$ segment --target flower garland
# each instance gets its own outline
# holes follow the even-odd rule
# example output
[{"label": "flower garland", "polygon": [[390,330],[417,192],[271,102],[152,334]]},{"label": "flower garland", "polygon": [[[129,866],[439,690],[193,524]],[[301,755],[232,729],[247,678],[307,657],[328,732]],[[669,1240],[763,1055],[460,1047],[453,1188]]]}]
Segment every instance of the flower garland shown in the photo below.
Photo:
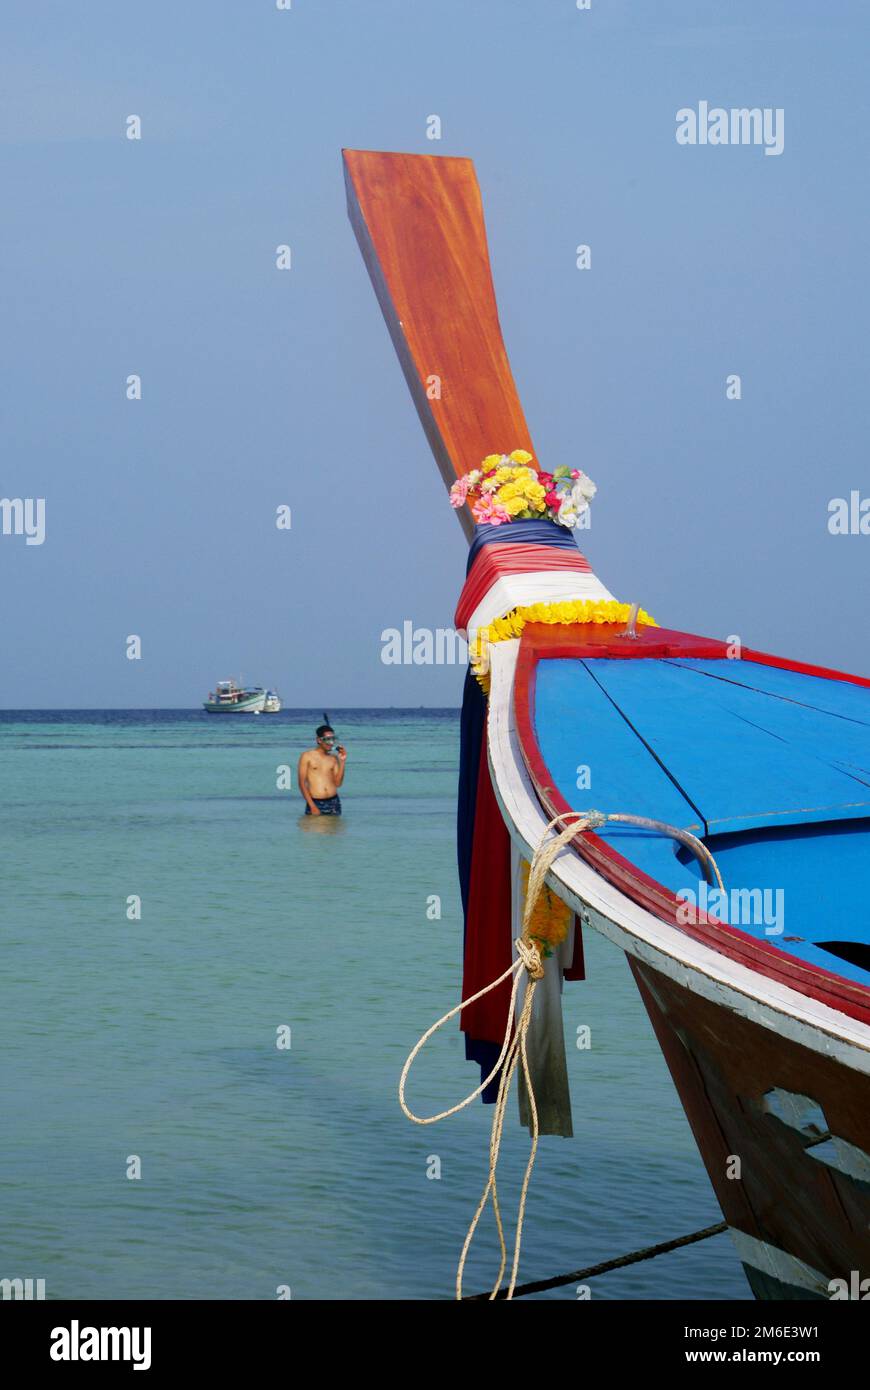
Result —
[{"label": "flower garland", "polygon": [[450,504],[457,509],[469,502],[475,522],[497,526],[518,519],[549,519],[570,529],[576,528],[596,491],[596,485],[580,470],[560,466],[552,474],[530,467],[533,456],[525,450],[517,449],[507,455],[492,454],[486,457],[479,468],[461,476],[450,489]]},{"label": "flower garland", "polygon": [[[527,623],[542,623],[551,625],[593,623],[598,624],[623,624],[628,621],[632,605],[614,600],[593,600],[583,599],[535,603],[515,608],[502,617],[470,634],[469,657],[473,672],[483,690],[488,693],[490,681],[488,649],[490,644],[519,637]],[[657,626],[654,619],[641,608],[636,616],[638,624]]]},{"label": "flower garland", "polygon": [[[551,956],[556,948],[566,940],[573,916],[572,908],[544,883],[526,926],[526,931],[539,948],[542,956],[546,958]],[[523,899],[527,897],[531,865],[523,859],[521,867]]]}]

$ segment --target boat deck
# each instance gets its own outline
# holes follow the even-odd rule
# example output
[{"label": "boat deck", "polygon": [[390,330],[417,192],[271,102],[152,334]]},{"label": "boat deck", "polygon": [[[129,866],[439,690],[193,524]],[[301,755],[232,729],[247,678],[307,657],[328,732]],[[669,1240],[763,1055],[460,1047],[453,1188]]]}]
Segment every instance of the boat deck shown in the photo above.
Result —
[{"label": "boat deck", "polygon": [[[864,985],[870,985],[870,911],[866,881],[870,858],[870,688],[749,661],[602,657],[587,660],[555,657],[539,662],[535,685],[535,731],[543,758],[560,796],[574,808],[627,812],[661,820],[691,831],[705,842],[716,857],[729,897],[727,904],[709,899],[708,913],[802,961]],[[678,895],[690,890],[702,911],[706,907],[699,864],[679,843],[652,831],[613,825],[600,830],[600,836],[651,878]]]}]

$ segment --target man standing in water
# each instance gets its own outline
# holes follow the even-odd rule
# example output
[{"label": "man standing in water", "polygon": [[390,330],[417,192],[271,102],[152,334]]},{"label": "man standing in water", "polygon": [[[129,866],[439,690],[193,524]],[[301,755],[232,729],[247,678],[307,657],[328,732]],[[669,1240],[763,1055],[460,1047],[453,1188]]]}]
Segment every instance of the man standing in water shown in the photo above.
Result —
[{"label": "man standing in water", "polygon": [[325,722],[316,729],[316,746],[302,753],[298,766],[298,785],[306,803],[305,815],[342,815],[338,789],[343,782],[347,752],[341,745],[335,746],[335,735],[329,724]]}]

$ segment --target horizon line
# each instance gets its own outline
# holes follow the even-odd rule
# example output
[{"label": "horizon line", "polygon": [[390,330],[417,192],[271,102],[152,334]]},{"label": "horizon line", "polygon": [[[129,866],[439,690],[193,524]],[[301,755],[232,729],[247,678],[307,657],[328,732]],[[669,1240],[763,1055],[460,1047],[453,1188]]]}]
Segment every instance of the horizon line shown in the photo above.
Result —
[{"label": "horizon line", "polygon": [[[0,707],[0,715],[15,713],[92,712],[156,712],[207,713],[201,706],[65,706],[13,707]],[[404,706],[359,705],[355,706],[332,706],[338,712],[354,712],[360,710],[412,711],[425,710],[461,710],[461,705],[436,706],[422,705]],[[293,713],[308,714],[319,709],[319,706],[301,707],[283,707],[279,713]]]}]

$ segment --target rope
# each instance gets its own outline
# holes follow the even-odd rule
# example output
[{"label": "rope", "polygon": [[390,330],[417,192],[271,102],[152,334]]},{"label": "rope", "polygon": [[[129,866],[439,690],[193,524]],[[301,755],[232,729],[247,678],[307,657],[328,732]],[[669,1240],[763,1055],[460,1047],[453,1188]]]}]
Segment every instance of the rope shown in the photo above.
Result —
[{"label": "rope", "polygon": [[[405,1062],[399,1081],[399,1103],[408,1120],[421,1125],[435,1124],[469,1106],[501,1072],[490,1137],[488,1178],[463,1244],[456,1275],[456,1300],[462,1300],[462,1282],[466,1260],[481,1217],[491,1194],[500,1247],[500,1265],[496,1281],[488,1299],[513,1298],[518,1270],[526,1202],[539,1140],[538,1114],[527,1054],[527,1036],[532,1014],[535,988],[544,975],[544,961],[527,928],[555,856],[580,832],[601,827],[608,822],[622,821],[671,834],[694,850],[706,870],[711,865],[721,888],[722,881],[712,853],[690,833],[647,818],[619,813],[604,814],[596,810],[582,812],[570,811],[556,816],[548,823],[531,863],[523,915],[522,932],[514,943],[517,955],[511,966],[492,982],[451,1009],[422,1035]],[[504,1038],[498,1060],[485,1080],[456,1105],[431,1116],[418,1116],[408,1106],[405,1099],[406,1082],[413,1063],[429,1038],[461,1011],[514,976]],[[497,1191],[497,1169],[508,1097],[518,1063],[522,1064],[531,1117],[531,1148],[523,1179],[519,1201],[510,1281],[506,1292],[500,1292],[508,1257]],[[527,979],[521,1010],[514,1029],[517,998],[524,968]],[[571,817],[573,821],[548,840],[551,830]]]},{"label": "rope", "polygon": [[[723,1221],[693,1233],[602,1262],[592,1266],[548,1279],[530,1282],[515,1287],[514,1297],[541,1292],[581,1281],[641,1262],[723,1233],[728,1230],[727,1223]],[[464,1301],[484,1301],[490,1299],[488,1294],[466,1295]],[[505,1292],[500,1292],[496,1297],[503,1300]]]}]

